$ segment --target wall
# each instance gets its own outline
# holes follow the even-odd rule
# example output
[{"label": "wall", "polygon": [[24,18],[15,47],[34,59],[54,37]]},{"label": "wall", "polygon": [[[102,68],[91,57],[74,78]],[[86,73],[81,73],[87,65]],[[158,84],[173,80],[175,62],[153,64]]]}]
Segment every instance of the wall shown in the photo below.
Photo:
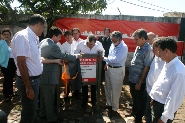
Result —
[{"label": "wall", "polygon": [[[124,20],[135,21],[152,22],[157,22],[170,23],[179,24],[181,19],[180,17],[161,17],[145,16],[138,16],[122,15],[77,15],[71,16],[61,15],[61,18],[84,18],[91,19],[108,20],[106,21],[113,20]],[[7,27],[11,28],[11,29],[14,35],[17,31],[23,29],[15,25],[2,25],[0,22],[0,32],[3,28],[7,28]],[[28,22],[28,20],[31,15],[17,15],[17,18],[16,18],[18,22],[22,22],[23,24],[27,24],[24,22]],[[131,51],[128,55],[126,63],[126,66],[129,66],[130,64],[131,59],[132,59],[133,54]]]}]

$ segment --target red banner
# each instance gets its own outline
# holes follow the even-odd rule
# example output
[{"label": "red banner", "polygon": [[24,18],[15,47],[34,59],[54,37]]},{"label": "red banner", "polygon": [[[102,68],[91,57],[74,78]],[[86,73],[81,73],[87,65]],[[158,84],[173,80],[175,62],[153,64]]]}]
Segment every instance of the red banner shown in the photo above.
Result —
[{"label": "red banner", "polygon": [[[119,31],[123,34],[122,36],[124,41],[127,45],[129,50],[129,52],[134,52],[136,46],[134,41],[132,35],[134,31],[140,28],[144,28],[147,32],[151,32],[155,33],[157,37],[170,37],[176,39],[177,39],[178,34],[180,25],[178,24],[169,23],[155,22],[145,22],[137,21],[117,20],[102,20],[94,19],[74,18],[63,18],[56,21],[56,26],[60,27],[63,31],[70,30],[71,30],[74,28],[79,28],[81,32],[81,38],[86,39],[86,37],[90,34],[96,34],[94,35],[99,36],[103,35],[103,31],[105,27],[106,27],[110,28],[111,32],[114,31]],[[181,43],[178,42],[178,49],[177,53],[179,56],[182,55],[182,47]],[[64,37],[63,36],[61,42],[62,44],[65,40]]]}]

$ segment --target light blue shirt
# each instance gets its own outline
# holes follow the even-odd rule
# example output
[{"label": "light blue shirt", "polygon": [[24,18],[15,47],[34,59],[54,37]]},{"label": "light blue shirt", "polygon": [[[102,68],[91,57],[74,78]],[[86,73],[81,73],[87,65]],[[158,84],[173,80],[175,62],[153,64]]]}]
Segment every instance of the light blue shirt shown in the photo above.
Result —
[{"label": "light blue shirt", "polygon": [[125,41],[121,41],[121,43],[117,46],[115,47],[113,43],[111,45],[109,50],[109,54],[108,57],[104,57],[104,61],[109,65],[114,66],[125,66],[126,58],[127,60],[128,49],[127,45],[123,42]]},{"label": "light blue shirt", "polygon": [[11,55],[9,53],[8,46],[5,40],[0,40],[0,65],[3,67],[7,68],[9,59],[9,55]]}]

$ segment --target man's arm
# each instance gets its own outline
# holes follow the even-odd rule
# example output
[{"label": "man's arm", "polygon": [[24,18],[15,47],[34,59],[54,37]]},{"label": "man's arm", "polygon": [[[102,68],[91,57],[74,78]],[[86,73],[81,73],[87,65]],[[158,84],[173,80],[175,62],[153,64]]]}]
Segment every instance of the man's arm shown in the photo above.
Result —
[{"label": "man's arm", "polygon": [[50,55],[56,58],[57,59],[59,59],[71,61],[75,61],[77,57],[78,58],[80,59],[82,56],[80,55],[71,55],[62,53],[60,49],[57,45],[54,45],[51,49]]},{"label": "man's arm", "polygon": [[62,63],[62,60],[60,59],[49,59],[42,57],[41,56],[42,62],[43,63],[45,64],[56,63],[60,65],[64,65]]},{"label": "man's arm", "polygon": [[143,70],[142,74],[138,82],[139,83],[136,83],[135,89],[138,90],[140,90],[141,85],[145,79],[149,70],[150,66],[145,66]]},{"label": "man's arm", "polygon": [[18,56],[17,59],[17,65],[19,69],[21,76],[23,82],[24,82],[26,90],[27,97],[30,99],[33,99],[34,97],[34,92],[32,88],[31,83],[29,79],[29,75],[28,70],[26,63],[26,57],[24,56]]}]

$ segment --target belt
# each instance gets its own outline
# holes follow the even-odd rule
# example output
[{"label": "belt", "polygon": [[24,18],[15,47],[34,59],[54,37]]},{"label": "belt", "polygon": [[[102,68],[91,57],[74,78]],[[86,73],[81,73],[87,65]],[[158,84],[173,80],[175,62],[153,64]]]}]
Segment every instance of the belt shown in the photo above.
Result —
[{"label": "belt", "polygon": [[[29,79],[36,79],[40,77],[40,75],[36,76],[29,76]],[[22,77],[17,75],[18,78],[22,79]]]},{"label": "belt", "polygon": [[123,66],[114,66],[108,65],[109,67],[114,68],[119,68]]},{"label": "belt", "polygon": [[155,100],[153,100],[153,102],[158,103],[162,105],[165,105]]}]

